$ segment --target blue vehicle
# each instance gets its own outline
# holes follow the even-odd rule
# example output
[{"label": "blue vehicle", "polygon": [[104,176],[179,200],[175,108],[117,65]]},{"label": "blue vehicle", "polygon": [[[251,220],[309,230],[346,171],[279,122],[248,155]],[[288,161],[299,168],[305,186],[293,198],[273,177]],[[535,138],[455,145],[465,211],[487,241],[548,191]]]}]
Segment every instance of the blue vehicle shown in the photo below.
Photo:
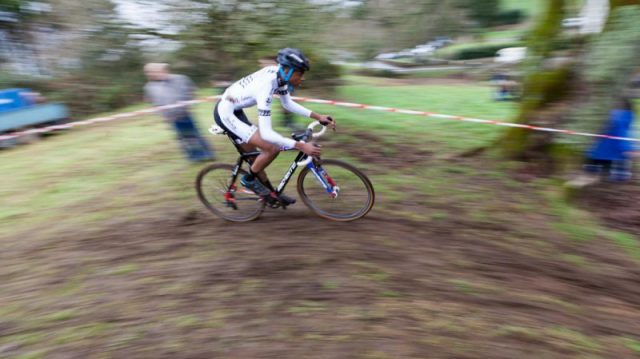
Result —
[{"label": "blue vehicle", "polygon": [[[64,105],[57,103],[46,103],[40,104],[36,103],[35,93],[29,89],[19,88],[0,90],[0,134],[4,134],[39,127],[50,125],[57,124],[69,117],[68,109]],[[19,137],[6,140],[0,141],[0,148],[11,147],[19,143]]]}]

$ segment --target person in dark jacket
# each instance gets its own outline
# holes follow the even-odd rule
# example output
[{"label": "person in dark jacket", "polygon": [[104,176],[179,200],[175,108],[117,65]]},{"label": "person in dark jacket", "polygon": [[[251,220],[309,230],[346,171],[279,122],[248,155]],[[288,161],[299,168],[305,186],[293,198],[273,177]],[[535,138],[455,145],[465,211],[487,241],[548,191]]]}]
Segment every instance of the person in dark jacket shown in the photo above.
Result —
[{"label": "person in dark jacket", "polygon": [[[176,104],[183,101],[194,100],[195,87],[193,83],[187,76],[174,74],[170,74],[168,64],[158,63],[149,63],[144,68],[145,74],[150,81],[144,86],[145,99],[150,102],[155,106],[162,106]],[[214,153],[212,149],[204,138],[200,134],[188,106],[175,107],[177,108],[166,109],[161,112],[162,116],[174,127],[180,144],[188,159],[193,162],[209,161],[215,158]]]}]

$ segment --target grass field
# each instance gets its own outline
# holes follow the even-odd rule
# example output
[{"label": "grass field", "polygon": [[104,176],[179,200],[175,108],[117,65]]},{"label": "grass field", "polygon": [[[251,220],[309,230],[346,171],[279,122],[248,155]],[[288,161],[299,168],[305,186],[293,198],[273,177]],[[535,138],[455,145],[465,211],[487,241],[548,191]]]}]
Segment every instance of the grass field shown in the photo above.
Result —
[{"label": "grass field", "polygon": [[[30,145],[0,152],[1,189],[0,224],[0,357],[31,358],[405,358],[633,358],[640,354],[640,289],[636,286],[640,252],[637,234],[623,226],[612,228],[596,212],[564,202],[557,178],[515,180],[519,164],[504,160],[492,149],[472,156],[469,151],[494,145],[502,133],[500,127],[310,104],[315,111],[333,114],[338,121],[338,131],[324,139],[325,157],[344,159],[365,170],[377,189],[377,204],[369,217],[351,224],[337,224],[317,219],[299,203],[286,211],[269,211],[258,221],[240,225],[226,223],[210,215],[194,196],[193,181],[201,166],[184,161],[169,127],[159,117],[151,116],[73,130]],[[492,102],[489,87],[431,82],[403,86],[392,80],[351,76],[333,97],[352,102],[494,119],[509,119],[515,112],[514,104]],[[235,151],[224,137],[210,138],[222,163],[235,159]],[[202,130],[210,126],[211,103],[194,108]],[[283,172],[292,156],[284,153],[270,169],[273,179]],[[637,182],[622,188],[638,194]]]}]

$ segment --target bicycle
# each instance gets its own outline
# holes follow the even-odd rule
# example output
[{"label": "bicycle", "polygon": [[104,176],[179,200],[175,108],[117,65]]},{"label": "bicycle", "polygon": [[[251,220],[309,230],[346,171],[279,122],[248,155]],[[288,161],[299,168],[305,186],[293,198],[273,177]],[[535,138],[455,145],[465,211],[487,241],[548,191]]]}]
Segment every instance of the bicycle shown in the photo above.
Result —
[{"label": "bicycle", "polygon": [[[372,208],[375,201],[375,194],[373,186],[365,174],[350,164],[339,160],[312,158],[300,151],[284,175],[276,190],[277,195],[281,194],[298,168],[303,167],[297,179],[297,191],[304,204],[320,217],[336,221],[351,221],[364,217]],[[230,139],[240,154],[235,164],[212,164],[202,169],[197,176],[195,185],[200,201],[213,213],[228,221],[239,222],[251,221],[259,217],[266,207],[287,209],[286,205],[276,200],[270,199],[266,200],[238,184],[240,176],[248,173],[241,168],[244,163],[250,164],[250,159],[258,155],[259,151],[243,153],[235,142]],[[307,141],[321,137],[326,131],[326,126],[314,134],[314,128],[321,124],[315,120],[303,132],[293,133],[292,138],[297,141]],[[209,132],[218,135],[226,134],[223,129],[214,124]]]}]

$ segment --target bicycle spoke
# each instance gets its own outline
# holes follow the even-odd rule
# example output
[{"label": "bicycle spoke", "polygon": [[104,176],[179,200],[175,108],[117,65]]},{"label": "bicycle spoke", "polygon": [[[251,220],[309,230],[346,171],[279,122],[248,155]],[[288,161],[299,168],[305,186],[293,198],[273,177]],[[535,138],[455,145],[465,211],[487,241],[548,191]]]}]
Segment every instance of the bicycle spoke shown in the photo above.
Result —
[{"label": "bicycle spoke", "polygon": [[[299,178],[298,189],[304,202],[313,210],[321,216],[335,220],[352,220],[362,217],[371,209],[374,199],[373,188],[365,175],[353,167],[341,161],[325,160],[322,166],[326,173],[318,173],[322,180],[311,170],[304,169]],[[335,195],[327,191],[323,185],[324,181],[329,187],[339,189]]]},{"label": "bicycle spoke", "polygon": [[[233,191],[233,201],[227,200],[227,195],[231,186],[231,174],[234,166],[221,164],[214,164],[202,170],[198,176],[196,183],[199,197],[205,206],[215,214],[231,221],[246,221],[254,219],[262,212],[263,206],[258,197],[252,193],[247,193],[243,189]],[[244,171],[240,171],[239,176],[243,175]]]}]

